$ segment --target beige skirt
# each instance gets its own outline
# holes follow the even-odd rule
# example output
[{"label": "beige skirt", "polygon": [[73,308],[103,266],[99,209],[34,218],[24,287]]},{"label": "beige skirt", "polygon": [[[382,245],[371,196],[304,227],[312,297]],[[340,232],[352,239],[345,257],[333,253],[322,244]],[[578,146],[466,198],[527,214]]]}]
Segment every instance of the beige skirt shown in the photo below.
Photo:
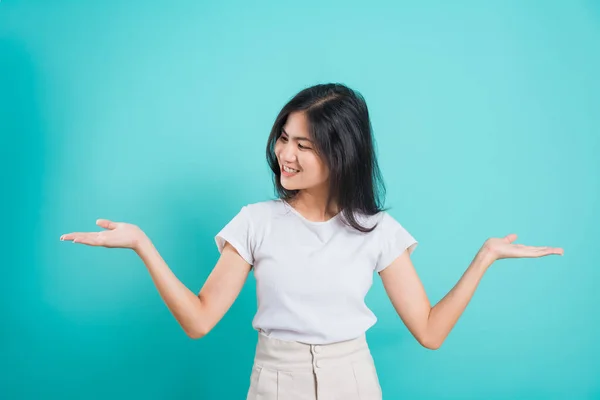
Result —
[{"label": "beige skirt", "polygon": [[271,338],[259,332],[254,363],[251,375],[247,400],[382,400],[382,393],[374,363],[364,334],[353,340],[323,345],[313,345]]}]

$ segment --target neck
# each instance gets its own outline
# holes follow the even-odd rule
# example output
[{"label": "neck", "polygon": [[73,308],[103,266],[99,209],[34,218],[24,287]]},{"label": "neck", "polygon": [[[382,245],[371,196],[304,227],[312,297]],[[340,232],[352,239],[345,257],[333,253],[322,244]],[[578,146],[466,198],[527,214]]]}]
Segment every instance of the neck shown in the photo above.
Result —
[{"label": "neck", "polygon": [[302,214],[308,219],[314,221],[326,221],[334,217],[339,211],[337,208],[336,204],[331,204],[329,208],[327,208],[327,195],[322,193],[317,193],[306,190],[301,190],[290,202],[296,210]]}]

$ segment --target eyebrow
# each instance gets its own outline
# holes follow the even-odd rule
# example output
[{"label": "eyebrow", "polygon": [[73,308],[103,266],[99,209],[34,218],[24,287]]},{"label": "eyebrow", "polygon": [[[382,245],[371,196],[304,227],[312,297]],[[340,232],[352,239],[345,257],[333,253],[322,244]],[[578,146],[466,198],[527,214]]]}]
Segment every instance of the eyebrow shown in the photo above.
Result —
[{"label": "eyebrow", "polygon": [[294,140],[299,141],[307,141],[313,143],[311,142],[313,141],[306,137],[292,136],[287,133],[284,128],[282,128],[282,132],[286,134],[286,135]]}]

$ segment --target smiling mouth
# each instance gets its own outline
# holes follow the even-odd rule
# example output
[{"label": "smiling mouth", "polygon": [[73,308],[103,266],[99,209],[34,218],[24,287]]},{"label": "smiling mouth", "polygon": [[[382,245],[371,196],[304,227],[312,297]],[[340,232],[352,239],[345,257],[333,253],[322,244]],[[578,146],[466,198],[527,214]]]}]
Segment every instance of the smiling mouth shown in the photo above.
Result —
[{"label": "smiling mouth", "polygon": [[285,166],[285,164],[282,168],[284,172],[286,172],[292,174],[300,172],[301,171]]}]

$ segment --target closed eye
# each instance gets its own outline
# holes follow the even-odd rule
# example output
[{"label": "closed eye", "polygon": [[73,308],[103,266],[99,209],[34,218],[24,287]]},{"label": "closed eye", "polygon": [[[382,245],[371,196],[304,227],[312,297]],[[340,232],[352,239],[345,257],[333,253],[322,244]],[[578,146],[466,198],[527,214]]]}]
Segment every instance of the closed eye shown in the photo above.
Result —
[{"label": "closed eye", "polygon": [[[289,140],[287,136],[284,136],[284,134],[281,134],[278,139],[282,141],[283,143],[287,143]],[[303,145],[299,143],[298,146],[299,149],[302,150],[312,150],[312,148],[304,146]]]}]

